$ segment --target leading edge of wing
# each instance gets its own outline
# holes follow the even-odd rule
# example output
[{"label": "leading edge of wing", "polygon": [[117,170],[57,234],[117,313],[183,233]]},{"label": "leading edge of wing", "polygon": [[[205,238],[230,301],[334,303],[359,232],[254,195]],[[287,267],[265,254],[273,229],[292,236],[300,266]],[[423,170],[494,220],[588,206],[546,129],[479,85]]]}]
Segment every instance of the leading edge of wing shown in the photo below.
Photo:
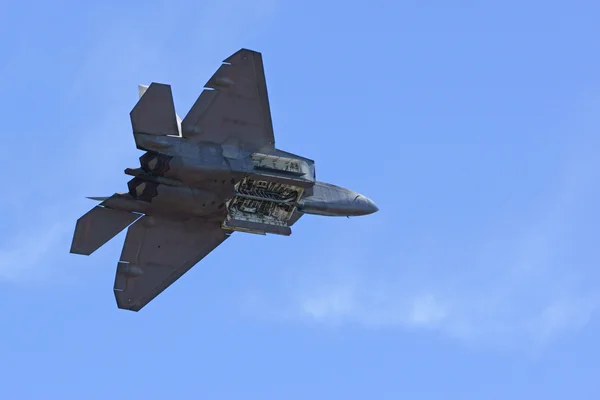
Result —
[{"label": "leading edge of wing", "polygon": [[116,273],[114,287],[114,292],[118,308],[134,311],[138,311],[151,301],[224,241],[228,236],[218,222],[208,222],[199,220],[177,221],[149,216],[144,216],[129,227]]}]

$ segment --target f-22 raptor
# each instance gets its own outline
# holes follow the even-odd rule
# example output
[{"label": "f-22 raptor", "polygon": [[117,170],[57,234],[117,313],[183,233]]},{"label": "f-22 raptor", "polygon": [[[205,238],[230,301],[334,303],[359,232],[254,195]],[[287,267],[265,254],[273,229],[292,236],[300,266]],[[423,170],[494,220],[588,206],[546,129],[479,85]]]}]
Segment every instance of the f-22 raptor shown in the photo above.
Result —
[{"label": "f-22 raptor", "polygon": [[125,173],[133,177],[128,183],[128,193],[117,193],[109,197],[91,197],[100,203],[77,221],[70,253],[89,255],[128,227],[126,237],[116,272],[114,291],[118,308],[136,311],[141,309],[236,231],[248,233],[290,235],[292,225],[305,214],[328,216],[360,216],[374,213],[379,209],[369,198],[350,190],[316,180],[314,161],[276,148],[261,53],[242,48],[226,59],[206,84],[204,90],[183,120],[176,114],[170,85],[155,83],[139,87],[140,98],[130,114],[136,147],[146,152],[140,157],[140,168],[126,168]]}]

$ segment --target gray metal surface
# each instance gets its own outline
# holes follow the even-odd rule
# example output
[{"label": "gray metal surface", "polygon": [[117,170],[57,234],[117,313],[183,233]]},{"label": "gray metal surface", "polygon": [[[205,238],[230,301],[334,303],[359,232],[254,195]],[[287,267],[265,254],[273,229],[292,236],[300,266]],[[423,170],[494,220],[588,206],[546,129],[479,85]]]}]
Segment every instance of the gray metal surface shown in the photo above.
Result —
[{"label": "gray metal surface", "polygon": [[152,83],[145,92],[131,112],[130,117],[134,133],[141,133],[155,135],[179,135],[171,87],[167,85],[156,83]]},{"label": "gray metal surface", "polygon": [[129,227],[118,266],[114,286],[115,297],[119,308],[138,311],[186,272],[225,240],[228,236],[218,223],[210,223],[196,219],[190,219],[183,221],[179,221],[151,216],[144,216]]},{"label": "gray metal surface", "polygon": [[276,149],[261,53],[242,49],[227,59],[208,81],[205,89],[182,121],[176,113],[170,85],[155,83],[138,86],[140,98],[130,114],[136,147],[146,152],[140,157],[139,167],[125,169],[125,173],[133,178],[127,183],[128,192],[105,197],[90,197],[101,203],[77,221],[71,253],[89,255],[132,223],[128,230],[115,278],[114,293],[119,308],[137,312],[229,237],[234,231],[258,234],[291,235],[291,227],[305,214],[328,216],[357,216],[371,214],[379,210],[372,200],[356,192],[316,180],[315,162],[308,158]]},{"label": "gray metal surface", "polygon": [[246,150],[263,150],[272,149],[275,143],[264,71],[261,54],[256,52],[243,49],[228,57],[206,84],[206,89],[201,94],[182,122],[182,136],[191,140],[238,146]]},{"label": "gray metal surface", "polygon": [[140,214],[135,214],[125,211],[96,206],[77,221],[70,252],[75,254],[90,255],[123,230],[141,216]]}]

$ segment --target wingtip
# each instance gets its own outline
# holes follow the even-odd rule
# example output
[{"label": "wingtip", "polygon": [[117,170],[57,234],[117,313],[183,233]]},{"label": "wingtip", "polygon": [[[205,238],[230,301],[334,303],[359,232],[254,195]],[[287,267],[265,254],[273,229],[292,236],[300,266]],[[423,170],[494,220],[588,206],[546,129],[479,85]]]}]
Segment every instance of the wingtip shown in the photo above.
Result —
[{"label": "wingtip", "polygon": [[96,201],[104,201],[110,198],[108,197],[85,197],[88,199]]},{"label": "wingtip", "polygon": [[240,58],[244,55],[255,55],[260,57],[262,56],[260,52],[246,48],[241,48],[241,49],[232,54],[223,61],[223,62],[231,64],[235,64],[235,63],[240,61]]}]

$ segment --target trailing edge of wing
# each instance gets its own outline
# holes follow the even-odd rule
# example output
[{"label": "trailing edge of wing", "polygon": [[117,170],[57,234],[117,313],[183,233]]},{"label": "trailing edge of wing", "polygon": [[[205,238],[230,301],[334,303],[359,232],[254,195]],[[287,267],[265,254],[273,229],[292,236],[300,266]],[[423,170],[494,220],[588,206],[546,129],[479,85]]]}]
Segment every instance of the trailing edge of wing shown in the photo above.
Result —
[{"label": "trailing edge of wing", "polygon": [[170,85],[156,83],[152,83],[147,89],[139,88],[141,97],[136,105],[131,111],[130,116],[134,134],[140,133],[154,135],[179,135],[178,124]]},{"label": "trailing edge of wing", "polygon": [[90,255],[99,248],[140,217],[140,215],[107,208],[101,206],[97,206],[78,219],[75,230],[70,251],[71,253],[85,255]]}]

